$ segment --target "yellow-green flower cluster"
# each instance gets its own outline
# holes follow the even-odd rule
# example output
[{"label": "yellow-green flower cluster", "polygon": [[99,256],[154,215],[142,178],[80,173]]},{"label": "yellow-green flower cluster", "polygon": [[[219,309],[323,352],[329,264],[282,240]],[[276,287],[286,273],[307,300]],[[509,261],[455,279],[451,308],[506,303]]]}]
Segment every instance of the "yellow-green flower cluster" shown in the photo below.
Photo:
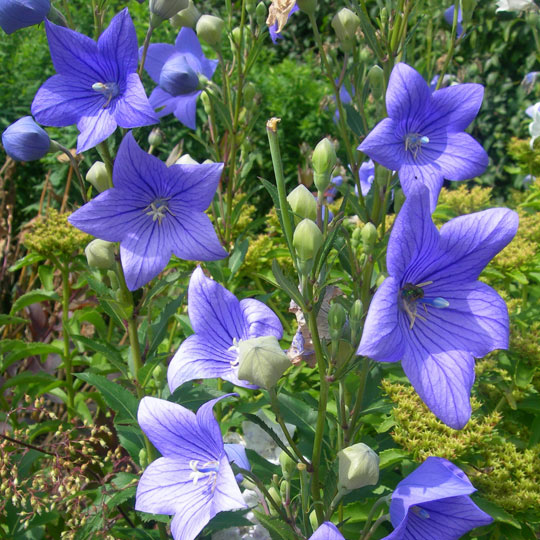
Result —
[{"label": "yellow-green flower cluster", "polygon": [[23,239],[23,243],[29,252],[34,252],[47,257],[53,257],[68,258],[82,251],[87,244],[92,240],[92,237],[69,224],[67,220],[70,214],[68,213],[60,213],[56,210],[51,208],[46,215],[37,218],[32,222]]},{"label": "yellow-green flower cluster", "polygon": [[524,174],[531,174],[534,176],[540,176],[540,153],[537,146],[534,150],[530,148],[530,139],[519,139],[513,136],[508,145],[508,151],[509,153],[519,165]]}]

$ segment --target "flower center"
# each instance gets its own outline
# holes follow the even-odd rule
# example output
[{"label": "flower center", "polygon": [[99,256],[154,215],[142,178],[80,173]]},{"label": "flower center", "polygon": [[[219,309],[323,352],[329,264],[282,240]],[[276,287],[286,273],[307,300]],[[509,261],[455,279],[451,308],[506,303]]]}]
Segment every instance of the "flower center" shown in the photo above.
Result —
[{"label": "flower center", "polygon": [[97,82],[92,85],[92,89],[96,92],[101,94],[107,98],[106,102],[103,106],[103,108],[107,108],[113,98],[119,94],[119,88],[116,82],[103,83],[101,82]]},{"label": "flower center", "polygon": [[412,511],[421,518],[424,519],[429,519],[430,517],[429,513],[423,508],[415,505],[411,507]]},{"label": "flower center", "polygon": [[233,338],[233,344],[232,346],[228,348],[228,350],[237,354],[237,358],[235,360],[231,361],[230,362],[231,367],[238,367],[240,362],[238,357],[239,353],[239,345],[241,340],[238,338]]},{"label": "flower center", "polygon": [[144,210],[146,214],[152,217],[153,221],[157,220],[159,225],[161,225],[162,220],[165,216],[167,212],[174,215],[169,208],[167,202],[170,198],[158,198],[149,205]]},{"label": "flower center", "polygon": [[211,461],[203,463],[200,463],[199,460],[191,460],[189,464],[190,467],[193,472],[191,472],[189,477],[193,480],[193,484],[196,485],[198,481],[202,478],[206,478],[208,479],[207,483],[212,483],[212,492],[215,488],[217,479],[217,475],[219,470],[219,465],[218,461]]},{"label": "flower center", "polygon": [[428,144],[430,141],[427,136],[423,136],[417,133],[408,133],[405,137],[405,149],[406,151],[410,150],[415,158],[416,158],[419,151],[421,150],[422,144]]},{"label": "flower center", "polygon": [[416,318],[426,321],[425,317],[418,314],[417,311],[418,303],[423,304],[426,315],[428,314],[427,305],[440,309],[448,307],[450,305],[448,301],[440,297],[429,298],[424,296],[424,291],[422,287],[432,284],[434,282],[430,281],[415,285],[411,283],[406,283],[400,291],[400,297],[402,305],[410,320],[410,329],[412,329]]}]

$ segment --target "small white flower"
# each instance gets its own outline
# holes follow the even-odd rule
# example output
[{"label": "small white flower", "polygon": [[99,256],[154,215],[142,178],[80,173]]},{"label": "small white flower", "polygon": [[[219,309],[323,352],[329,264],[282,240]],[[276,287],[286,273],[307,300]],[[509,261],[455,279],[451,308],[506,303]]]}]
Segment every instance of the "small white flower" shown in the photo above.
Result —
[{"label": "small white flower", "polygon": [[497,12],[502,11],[524,11],[522,10],[532,9],[536,7],[533,0],[497,0]]},{"label": "small white flower", "polygon": [[[540,102],[539,102],[533,106],[530,115],[533,120],[529,125],[529,130],[531,137],[530,148],[533,149],[534,142],[536,138],[540,137]],[[529,108],[527,111],[529,115]]]}]

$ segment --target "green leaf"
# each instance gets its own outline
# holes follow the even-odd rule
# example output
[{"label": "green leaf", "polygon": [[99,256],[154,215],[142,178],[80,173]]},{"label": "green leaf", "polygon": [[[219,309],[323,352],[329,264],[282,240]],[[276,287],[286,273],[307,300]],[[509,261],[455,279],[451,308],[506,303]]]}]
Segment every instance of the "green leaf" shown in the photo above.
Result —
[{"label": "green leaf", "polygon": [[54,278],[54,267],[47,265],[40,265],[38,268],[38,272],[40,279],[42,285],[44,289],[51,292],[54,288],[53,282]]},{"label": "green leaf", "polygon": [[491,501],[488,501],[478,496],[472,496],[474,501],[483,511],[487,513],[497,522],[505,523],[510,525],[518,529],[521,529],[521,524],[509,514],[504,510]]},{"label": "green leaf", "polygon": [[5,371],[10,365],[23,358],[45,354],[54,354],[63,355],[63,349],[51,344],[46,344],[37,342],[39,343],[25,343],[21,346],[17,347],[17,349],[6,356],[2,362],[0,362],[0,372]]},{"label": "green leaf", "polygon": [[[283,418],[286,422],[294,425],[306,436],[312,441],[315,434],[315,428],[317,421],[317,410],[309,406],[305,401],[292,396],[288,395],[282,390],[278,395],[278,401]],[[302,397],[301,393],[298,397]]]},{"label": "green leaf", "polygon": [[401,462],[403,459],[407,459],[409,456],[409,454],[400,449],[396,448],[391,448],[386,450],[381,451],[378,455],[380,460],[379,464],[379,468],[382,469],[389,467]]},{"label": "green leaf", "polygon": [[11,324],[27,324],[30,322],[26,319],[21,317],[9,315],[7,314],[0,314],[0,326]]},{"label": "green leaf", "polygon": [[163,340],[167,332],[168,323],[171,317],[176,313],[183,302],[186,294],[185,290],[180,296],[168,303],[161,313],[159,320],[151,326],[150,331],[153,337],[146,356],[147,358],[151,358]]},{"label": "green leaf", "polygon": [[13,265],[9,269],[10,272],[13,272],[27,266],[32,265],[45,259],[45,257],[36,253],[30,253],[21,259],[20,259]]},{"label": "green leaf", "polygon": [[93,351],[103,354],[109,362],[125,376],[128,377],[128,371],[126,363],[117,349],[112,345],[94,338],[90,339],[80,335],[70,335],[72,339],[81,343]]},{"label": "green leaf", "polygon": [[277,282],[283,291],[285,291],[302,309],[306,308],[302,297],[297,287],[292,280],[285,276],[275,258],[272,262],[272,271]]},{"label": "green leaf", "polygon": [[362,137],[365,135],[363,123],[361,115],[358,112],[352,105],[348,104],[343,104],[346,114],[346,120],[347,124],[353,132],[357,137]]},{"label": "green leaf", "polygon": [[232,527],[242,527],[253,526],[253,523],[243,516],[250,510],[248,509],[238,511],[229,511],[219,512],[208,524],[205,529],[205,534],[208,534]]},{"label": "green leaf", "polygon": [[121,385],[115,383],[100,375],[93,373],[86,372],[74,374],[80,379],[96,387],[101,394],[107,405],[117,413],[117,421],[128,420],[137,422],[137,411],[139,403],[137,398]]},{"label": "green leaf", "polygon": [[240,242],[235,244],[234,250],[232,254],[229,259],[229,268],[231,272],[228,281],[231,281],[234,276],[239,269],[243,262],[249,246],[249,242],[246,238]]},{"label": "green leaf", "polygon": [[15,314],[23,308],[36,303],[48,300],[61,301],[60,296],[54,291],[39,290],[35,290],[24,294],[17,299],[13,304],[10,314]]},{"label": "green leaf", "polygon": [[295,540],[298,538],[293,532],[290,527],[278,518],[274,518],[266,515],[266,514],[253,510],[254,513],[257,519],[269,532],[272,540]]}]

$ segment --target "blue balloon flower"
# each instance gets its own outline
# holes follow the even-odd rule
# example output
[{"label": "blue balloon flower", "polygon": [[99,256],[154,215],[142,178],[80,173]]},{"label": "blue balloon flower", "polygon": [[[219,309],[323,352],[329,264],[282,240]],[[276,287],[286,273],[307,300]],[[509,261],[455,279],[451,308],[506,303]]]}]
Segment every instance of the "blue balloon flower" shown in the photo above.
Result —
[{"label": "blue balloon flower", "polygon": [[46,29],[52,60],[57,73],[48,79],[39,89],[32,103],[32,113],[38,122],[45,125],[60,127],[76,124],[80,132],[77,143],[77,152],[82,152],[95,146],[110,136],[118,127],[131,128],[157,123],[158,119],[149,103],[138,74],[137,39],[133,23],[126,8],[114,17],[109,25],[96,42],[84,35],[46,21]]},{"label": "blue balloon flower", "polygon": [[240,301],[230,292],[218,283],[206,277],[199,266],[193,273],[188,287],[188,312],[191,324],[195,333],[187,338],[182,344],[171,361],[168,370],[168,381],[171,392],[188,380],[220,377],[239,386],[254,387],[250,383],[238,379],[238,343],[242,340],[266,336],[274,336],[280,340],[284,332],[281,323],[273,311],[260,301],[248,298]]},{"label": "blue balloon flower", "polygon": [[198,90],[198,79],[201,75],[211,80],[217,66],[217,60],[211,60],[205,57],[196,34],[191,28],[181,28],[174,45],[163,43],[153,44],[149,46],[145,63],[145,69],[154,82],[159,85],[150,96],[150,103],[156,110],[159,117],[173,113],[178,120],[191,129],[196,129],[196,101],[203,90]]},{"label": "blue balloon flower", "polygon": [[130,131],[123,139],[114,164],[113,177],[114,187],[101,193],[70,216],[69,222],[76,227],[98,238],[113,242],[120,242],[120,255],[128,289],[135,290],[154,278],[167,264],[172,254],[187,260],[214,260],[224,258],[227,254],[220,244],[209,218],[205,213],[213,198],[224,164],[174,165],[168,167],[157,158],[145,152],[138,146]]},{"label": "blue balloon flower", "polygon": [[48,153],[51,143],[50,139],[46,131],[36,124],[30,115],[18,120],[9,126],[2,134],[2,143],[7,154],[13,159],[17,161],[29,161],[38,160]]},{"label": "blue balloon flower", "polygon": [[[445,20],[451,27],[453,24],[455,6],[453,5],[445,10],[444,15]],[[463,27],[462,23],[463,19],[461,7],[458,11],[457,22],[456,34],[459,39],[463,33]]]},{"label": "blue balloon flower", "polygon": [[386,103],[389,116],[375,126],[358,148],[362,152],[388,169],[398,171],[403,190],[407,196],[417,184],[427,185],[431,195],[431,208],[434,209],[444,179],[460,181],[482,174],[488,163],[488,156],[480,144],[464,131],[476,116],[481,105],[484,91],[480,84],[459,84],[432,92],[419,73],[405,63],[398,63],[392,71],[386,95]]},{"label": "blue balloon flower", "polygon": [[37,24],[44,20],[50,9],[50,0],[0,0],[0,26],[8,35],[19,29]]},{"label": "blue balloon flower", "polygon": [[392,495],[390,507],[390,517],[395,530],[381,540],[456,540],[472,529],[492,523],[493,519],[476,505],[468,496],[476,490],[462,470],[445,459],[437,457],[428,457],[425,462],[398,484]]},{"label": "blue balloon flower", "polygon": [[175,515],[170,526],[174,540],[193,540],[210,520],[219,512],[240,509],[246,507],[225,450],[219,426],[213,414],[213,406],[226,395],[203,404],[196,414],[178,404],[151,397],[144,397],[139,406],[138,421],[142,429],[162,456],[148,466],[140,479],[136,494],[136,510],[152,513]]},{"label": "blue balloon flower", "polygon": [[455,429],[462,429],[471,417],[470,393],[474,380],[474,357],[481,357],[494,350],[508,348],[509,322],[505,302],[492,288],[478,280],[480,273],[492,258],[509,243],[517,231],[518,217],[515,212],[501,207],[459,217],[449,221],[439,231],[434,225],[430,215],[428,190],[422,186],[408,196],[395,222],[389,241],[387,253],[387,266],[389,275],[377,290],[369,308],[358,353],[383,362],[402,361],[402,367],[418,394],[434,414],[446,424]]},{"label": "blue balloon flower", "polygon": [[330,522],[324,522],[314,533],[309,540],[345,540],[344,536],[340,532],[334,524]]}]

